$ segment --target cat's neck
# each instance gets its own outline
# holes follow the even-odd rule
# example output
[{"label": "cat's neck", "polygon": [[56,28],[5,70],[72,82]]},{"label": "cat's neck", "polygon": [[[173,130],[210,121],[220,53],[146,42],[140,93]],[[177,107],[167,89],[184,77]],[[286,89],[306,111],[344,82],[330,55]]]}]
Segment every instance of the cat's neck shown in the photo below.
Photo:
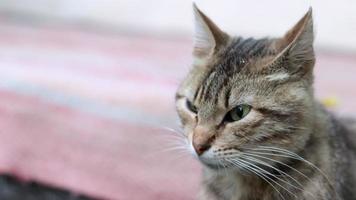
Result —
[{"label": "cat's neck", "polygon": [[[243,199],[245,200],[250,199],[254,199],[255,196],[264,196],[268,189],[268,183],[264,181],[260,178],[252,174],[249,174],[245,172],[234,170],[222,170],[218,171],[210,169],[206,167],[204,169],[203,184],[207,191],[213,192],[207,196],[213,196],[218,199],[228,199],[230,200],[232,196],[237,200]],[[216,193],[214,194],[214,190]]]}]

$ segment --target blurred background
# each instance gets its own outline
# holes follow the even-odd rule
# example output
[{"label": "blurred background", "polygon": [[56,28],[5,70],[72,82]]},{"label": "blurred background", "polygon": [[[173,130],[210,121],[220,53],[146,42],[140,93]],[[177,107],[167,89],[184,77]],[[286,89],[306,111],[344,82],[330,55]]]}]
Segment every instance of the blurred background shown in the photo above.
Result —
[{"label": "blurred background", "polygon": [[[179,130],[178,122],[174,109],[174,94],[179,82],[190,67],[192,46],[191,36],[193,32],[192,0],[149,0],[145,1],[133,0],[0,0],[0,200],[25,199],[106,199],[110,200],[153,199],[168,199],[172,200],[193,199],[197,191],[200,173],[198,164],[185,153],[175,149],[179,142],[178,136],[170,128]],[[196,0],[197,5],[224,30],[232,34],[248,37],[281,36],[312,6],[315,21],[317,62],[315,72],[316,76],[315,85],[317,98],[340,116],[356,116],[356,11],[356,2],[352,0],[316,0],[312,1],[290,0],[251,1],[233,0]]]}]

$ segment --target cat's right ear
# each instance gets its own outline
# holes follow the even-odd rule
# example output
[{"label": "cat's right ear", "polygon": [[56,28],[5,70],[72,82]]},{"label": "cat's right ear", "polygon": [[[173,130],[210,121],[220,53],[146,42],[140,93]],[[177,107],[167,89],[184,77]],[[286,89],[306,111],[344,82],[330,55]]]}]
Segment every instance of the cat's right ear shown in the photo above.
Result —
[{"label": "cat's right ear", "polygon": [[314,37],[313,24],[312,9],[310,8],[308,12],[286,33],[284,37],[279,40],[276,45],[280,52],[269,65],[274,66],[283,67],[289,75],[312,75],[314,65],[315,61],[315,57],[313,45]]},{"label": "cat's right ear", "polygon": [[229,38],[229,36],[217,27],[203,12],[199,10],[195,3],[193,3],[193,7],[195,20],[194,46],[193,54],[196,58],[201,59],[207,58],[220,48],[226,44]]}]

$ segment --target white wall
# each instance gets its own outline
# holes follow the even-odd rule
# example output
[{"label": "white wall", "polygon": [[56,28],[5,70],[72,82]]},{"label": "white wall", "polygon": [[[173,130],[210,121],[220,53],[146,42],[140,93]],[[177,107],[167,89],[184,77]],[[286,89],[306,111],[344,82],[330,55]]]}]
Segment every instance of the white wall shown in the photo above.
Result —
[{"label": "white wall", "polygon": [[[224,29],[229,32],[246,36],[277,36],[282,34],[290,27],[307,11],[309,6],[312,5],[314,12],[317,36],[316,44],[320,47],[356,51],[356,0],[313,0],[312,2],[305,0],[270,0],[266,1],[258,0],[196,0],[198,6],[203,10]],[[62,20],[71,23],[97,23],[112,27],[121,30],[139,32],[138,33],[187,35],[190,34],[193,28],[191,9],[192,3],[190,0],[52,0],[0,0],[0,13],[16,13],[25,16],[27,20],[32,18],[27,16],[37,16],[37,20],[51,21],[51,19]]]}]

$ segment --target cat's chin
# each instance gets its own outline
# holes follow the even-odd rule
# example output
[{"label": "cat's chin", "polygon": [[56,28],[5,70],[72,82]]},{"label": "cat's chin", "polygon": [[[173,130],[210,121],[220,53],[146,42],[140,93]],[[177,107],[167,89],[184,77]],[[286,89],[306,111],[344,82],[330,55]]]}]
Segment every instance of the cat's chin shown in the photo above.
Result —
[{"label": "cat's chin", "polygon": [[226,174],[228,172],[233,172],[242,173],[242,170],[234,166],[222,164],[223,163],[219,164],[215,164],[203,162],[201,161],[202,164],[205,168],[211,170],[209,171],[213,171],[217,173],[221,173],[219,172]]},{"label": "cat's chin", "polygon": [[209,154],[204,153],[203,155],[199,156],[197,156],[197,158],[203,166],[204,166],[210,169],[215,170],[220,170],[226,168],[226,166],[224,166],[224,164],[220,162],[216,159],[209,156]]},{"label": "cat's chin", "polygon": [[218,161],[214,159],[208,159],[200,157],[198,158],[201,164],[205,167],[211,170],[218,171],[225,171],[223,172],[230,171],[238,171],[240,170],[236,167],[225,163],[221,161]]},{"label": "cat's chin", "polygon": [[223,165],[219,164],[214,164],[201,162],[204,166],[212,170],[223,170],[225,167]]}]

